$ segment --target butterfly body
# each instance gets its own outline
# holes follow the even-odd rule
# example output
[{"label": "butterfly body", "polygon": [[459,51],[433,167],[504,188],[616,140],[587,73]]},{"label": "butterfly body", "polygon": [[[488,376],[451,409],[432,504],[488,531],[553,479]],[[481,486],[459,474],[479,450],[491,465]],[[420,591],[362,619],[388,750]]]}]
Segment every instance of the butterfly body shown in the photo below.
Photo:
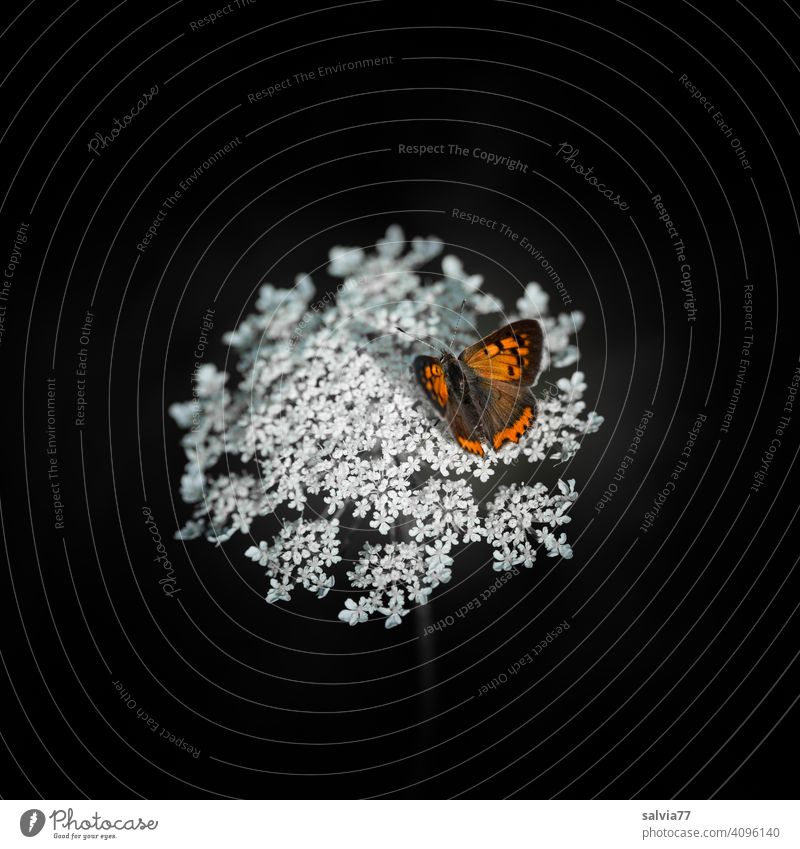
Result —
[{"label": "butterfly body", "polygon": [[414,359],[414,372],[421,387],[438,412],[447,420],[457,441],[466,451],[482,456],[484,452],[482,442],[487,442],[497,450],[507,441],[518,442],[523,433],[532,425],[536,417],[536,404],[528,388],[534,381],[540,369],[543,340],[542,327],[534,320],[520,320],[501,328],[465,350],[457,358],[452,352],[442,351],[440,357],[419,356]]}]

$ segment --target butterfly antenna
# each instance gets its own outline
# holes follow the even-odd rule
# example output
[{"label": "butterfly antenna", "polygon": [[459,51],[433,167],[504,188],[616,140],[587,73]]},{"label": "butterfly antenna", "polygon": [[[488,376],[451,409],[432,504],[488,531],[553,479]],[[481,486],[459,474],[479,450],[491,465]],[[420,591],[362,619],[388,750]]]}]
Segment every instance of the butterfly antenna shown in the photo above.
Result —
[{"label": "butterfly antenna", "polygon": [[452,347],[455,340],[456,335],[460,325],[463,314],[463,312],[466,302],[466,297],[462,301],[456,326],[454,330],[452,338],[448,348],[452,350]]},{"label": "butterfly antenna", "polygon": [[431,348],[441,354],[445,353],[441,349],[420,338],[409,333],[399,326],[395,326],[397,330],[415,340]]}]

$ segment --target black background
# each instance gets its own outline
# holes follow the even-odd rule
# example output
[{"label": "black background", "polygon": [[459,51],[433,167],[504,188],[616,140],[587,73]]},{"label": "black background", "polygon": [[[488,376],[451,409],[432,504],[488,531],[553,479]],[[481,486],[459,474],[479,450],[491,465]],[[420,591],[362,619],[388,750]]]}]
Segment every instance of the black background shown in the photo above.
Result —
[{"label": "black background", "polygon": [[[798,257],[796,86],[800,19],[788,4],[625,4],[424,3],[364,2],[317,9],[257,1],[195,32],[189,23],[216,10],[205,3],[38,4],[5,10],[2,65],[5,123],[0,231],[4,267],[21,221],[30,226],[8,299],[0,358],[3,372],[3,625],[2,794],[7,797],[550,797],[793,797],[797,718],[795,486],[800,408],[796,409],[759,492],[749,488],[774,435],[800,354],[793,301]],[[242,556],[249,541],[239,535],[219,549],[170,539],[189,515],[178,494],[184,456],[167,406],[190,397],[194,345],[205,308],[217,309],[209,362],[227,363],[222,334],[248,313],[262,281],[287,286],[304,270],[324,289],[328,249],[335,244],[370,246],[395,221],[411,236],[435,234],[512,309],[526,282],[539,279],[557,310],[560,297],[531,257],[505,236],[452,218],[453,207],[502,220],[540,246],[587,322],[578,339],[590,406],[606,418],[568,467],[581,493],[567,529],[576,554],[570,562],[540,558],[479,609],[439,634],[421,637],[427,623],[451,615],[495,579],[490,565],[469,555],[456,560],[454,580],[391,632],[379,620],[351,629],[336,620],[339,598],[266,605],[264,572]],[[206,172],[171,211],[145,254],[135,249],[166,195],[216,150],[238,135],[241,145]],[[46,377],[57,385],[57,441],[66,529],[56,530],[47,475]],[[528,174],[513,173],[469,157],[400,155],[399,143],[476,146],[528,162]],[[251,104],[248,95],[309,68],[388,55],[393,63],[312,80]],[[690,323],[669,238],[651,199],[660,194],[686,245],[697,315]],[[730,431],[720,430],[739,370],[745,284],[753,285],[754,344]],[[707,416],[687,468],[647,534],[639,526],[669,476],[699,413]],[[74,426],[74,373],[84,315],[95,313],[89,350],[87,423]],[[142,505],[152,508],[178,575],[180,595],[163,596]],[[508,683],[478,698],[477,691],[567,618],[572,626]],[[564,141],[630,204],[622,211],[602,197],[555,154]],[[603,511],[596,510],[646,409],[654,412],[635,462]],[[159,94],[97,158],[86,147],[155,84]],[[154,735],[118,697],[116,680],[151,717],[202,752],[196,759]],[[711,100],[747,152],[747,171],[714,119],[679,81],[683,73]]]}]

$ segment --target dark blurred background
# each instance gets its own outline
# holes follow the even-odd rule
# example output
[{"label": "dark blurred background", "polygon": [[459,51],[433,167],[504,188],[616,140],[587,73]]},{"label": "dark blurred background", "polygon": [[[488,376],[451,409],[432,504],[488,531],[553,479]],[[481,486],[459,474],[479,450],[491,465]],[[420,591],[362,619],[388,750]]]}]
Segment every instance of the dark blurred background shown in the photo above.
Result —
[{"label": "dark blurred background", "polygon": [[[393,796],[732,798],[796,796],[777,766],[796,757],[797,688],[794,466],[800,410],[792,414],[758,492],[750,488],[779,425],[800,353],[791,302],[798,247],[796,126],[797,14],[787,5],[668,5],[477,3],[362,2],[319,8],[256,3],[237,5],[201,28],[196,21],[221,10],[201,2],[5,9],[2,241],[4,265],[12,261],[0,352],[4,378],[2,521],[8,568],[2,572],[4,797]],[[606,419],[569,465],[542,474],[575,478],[581,494],[568,525],[573,560],[540,560],[442,633],[422,637],[426,624],[452,615],[496,578],[489,564],[470,552],[456,560],[453,582],[391,632],[378,620],[352,629],[335,620],[341,601],[298,592],[291,606],[267,605],[264,571],[242,557],[249,540],[240,535],[220,547],[171,539],[190,514],[178,491],[185,456],[168,405],[190,398],[194,348],[204,311],[217,310],[207,362],[227,363],[222,335],[251,310],[261,282],[290,287],[299,271],[311,272],[320,291],[336,285],[325,269],[330,246],[371,246],[394,221],[411,236],[435,234],[512,309],[529,280],[541,282],[557,312],[561,298],[539,263],[505,235],[454,219],[454,208],[501,220],[541,249],[587,321],[578,338],[589,406]],[[209,156],[236,137],[241,141],[182,194],[143,253],[136,249],[165,199]],[[141,511],[147,504],[166,542],[182,592],[165,598]],[[399,154],[398,145],[455,144],[521,160],[527,169],[511,171],[470,156]],[[687,464],[650,529],[641,525],[677,463],[697,416],[706,416]],[[507,683],[479,697],[477,693],[566,619],[571,627]],[[151,101],[96,156],[87,145],[156,85]],[[685,246],[693,301],[689,312],[676,250],[652,196],[659,195]],[[645,411],[653,412],[636,458],[603,508],[599,509]],[[296,82],[295,74],[370,57],[393,57],[382,65]],[[570,166],[563,143],[628,205],[613,205]],[[74,426],[80,347],[87,347],[86,425]],[[752,285],[753,342],[742,382],[739,375],[747,285]],[[137,709],[201,752],[196,758],[151,730]],[[57,529],[49,469],[56,457],[65,527]],[[48,431],[48,377],[55,379],[54,433]],[[80,341],[87,311],[93,314],[89,344]],[[271,97],[254,95],[289,78]],[[117,684],[137,703],[126,708]]]}]

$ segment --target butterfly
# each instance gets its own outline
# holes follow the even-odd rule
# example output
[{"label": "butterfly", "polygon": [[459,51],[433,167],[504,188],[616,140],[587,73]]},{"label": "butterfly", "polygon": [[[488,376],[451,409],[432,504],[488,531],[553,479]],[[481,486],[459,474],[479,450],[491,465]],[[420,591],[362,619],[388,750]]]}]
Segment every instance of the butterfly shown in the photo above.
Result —
[{"label": "butterfly", "polygon": [[508,441],[516,443],[535,421],[537,413],[536,403],[528,388],[535,380],[541,367],[543,344],[543,329],[537,321],[525,319],[513,322],[497,330],[466,349],[457,358],[451,351],[439,349],[440,357],[418,356],[413,360],[413,371],[420,386],[439,414],[446,419],[458,444],[469,453],[484,456],[483,442],[490,444],[496,450]]}]

